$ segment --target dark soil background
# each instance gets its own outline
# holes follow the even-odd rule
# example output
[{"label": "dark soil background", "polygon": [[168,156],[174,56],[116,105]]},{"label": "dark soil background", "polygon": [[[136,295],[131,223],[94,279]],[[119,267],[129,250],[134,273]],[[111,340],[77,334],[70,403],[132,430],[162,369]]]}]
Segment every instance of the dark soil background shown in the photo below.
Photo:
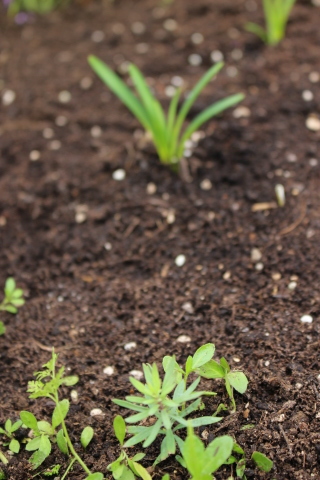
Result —
[{"label": "dark soil background", "polygon": [[[34,372],[49,359],[52,345],[59,354],[59,363],[80,377],[77,400],[73,400],[67,424],[76,443],[83,426],[92,424],[97,434],[84,457],[92,471],[103,471],[119,452],[112,430],[112,418],[121,411],[110,400],[124,397],[130,390],[129,371],[141,369],[141,362],[160,362],[165,354],[175,354],[181,363],[203,343],[214,342],[217,356],[225,356],[233,367],[245,371],[251,383],[245,396],[236,395],[238,413],[207,429],[211,435],[232,434],[250,457],[253,450],[262,451],[275,462],[271,474],[261,474],[249,460],[247,474],[249,479],[320,480],[319,340],[320,322],[319,238],[320,228],[319,132],[306,128],[308,116],[320,114],[320,10],[306,0],[295,5],[285,39],[277,48],[269,48],[243,29],[247,21],[263,22],[260,3],[252,0],[176,0],[167,7],[154,0],[117,0],[107,4],[93,3],[56,12],[18,28],[0,12],[0,84],[2,99],[0,118],[0,286],[11,275],[26,292],[26,304],[16,316],[2,314],[8,332],[0,340],[0,422],[18,417],[20,410],[29,409],[41,419],[53,411],[49,402],[29,400],[25,389]],[[87,54],[95,54],[122,72],[128,60],[142,68],[163,104],[168,103],[166,86],[178,75],[188,90],[211,64],[210,54],[215,51],[222,52],[227,64],[216,80],[207,87],[195,105],[192,115],[216,99],[241,91],[247,95],[240,109],[232,109],[204,126],[205,135],[190,157],[191,183],[186,183],[160,163],[139,132],[140,127],[115,97],[99,81],[86,63]],[[13,457],[6,470],[8,480],[32,478],[25,453]],[[158,480],[167,471],[174,480],[187,478],[186,472],[171,459],[158,466],[153,477]],[[287,201],[285,207],[256,210],[255,203],[275,202],[274,187],[279,183],[285,187]],[[206,386],[218,392],[218,396],[206,402],[208,415],[227,397],[220,382],[208,382]],[[158,444],[148,450],[144,465],[150,466],[157,453]],[[52,454],[44,467],[57,463],[67,466],[63,456]],[[127,172],[124,181],[114,181],[112,173],[121,167]],[[189,55],[200,54],[202,65],[190,66]],[[64,90],[72,94],[69,103],[61,103],[58,94]],[[85,476],[77,466],[68,478],[78,480]],[[224,480],[233,472],[230,466],[216,476]],[[179,268],[174,261],[178,255],[185,255],[185,264]],[[205,41],[196,45],[192,33],[201,33]],[[13,103],[5,101],[9,89],[16,94]],[[312,315],[312,323],[301,323],[302,315]],[[91,410],[101,408],[102,415],[92,417]],[[123,348],[132,341],[137,345],[130,351]],[[114,368],[112,376],[103,372],[107,366]],[[255,424],[254,429],[242,430],[246,424]]]}]

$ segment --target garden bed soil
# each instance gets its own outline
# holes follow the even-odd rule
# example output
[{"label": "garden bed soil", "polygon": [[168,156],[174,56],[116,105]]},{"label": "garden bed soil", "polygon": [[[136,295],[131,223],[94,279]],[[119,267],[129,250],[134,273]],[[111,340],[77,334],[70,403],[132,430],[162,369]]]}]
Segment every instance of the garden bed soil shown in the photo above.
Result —
[{"label": "garden bed soil", "polygon": [[[1,12],[0,55],[1,89],[15,91],[16,97],[12,104],[0,106],[0,286],[11,275],[26,292],[26,303],[16,316],[2,314],[8,332],[0,340],[0,424],[27,408],[43,419],[53,410],[49,402],[28,399],[27,384],[36,370],[49,359],[52,345],[59,354],[59,363],[80,377],[77,401],[73,401],[67,422],[76,445],[82,428],[90,423],[96,434],[84,457],[90,469],[103,472],[119,451],[112,430],[112,418],[121,411],[110,399],[123,398],[130,392],[129,371],[141,369],[141,362],[160,362],[164,355],[175,354],[181,363],[201,345],[213,341],[217,357],[225,356],[233,367],[245,371],[250,381],[246,395],[236,395],[237,413],[206,429],[210,435],[232,434],[250,457],[254,449],[263,452],[275,462],[271,474],[259,473],[248,460],[248,479],[320,480],[319,337],[320,328],[319,179],[319,133],[306,128],[308,115],[320,113],[319,9],[304,1],[295,5],[285,40],[277,48],[267,48],[243,28],[247,21],[263,21],[257,2],[237,0],[177,0],[163,8],[153,0],[117,0],[112,4],[89,3],[86,7],[71,7],[20,27],[11,24]],[[245,92],[244,110],[226,112],[204,127],[205,135],[190,157],[191,183],[186,182],[161,164],[139,133],[139,125],[90,70],[85,57],[94,53],[116,68],[131,60],[143,70],[163,104],[169,103],[165,88],[175,76],[182,77],[188,90],[211,64],[211,51],[223,52],[227,66],[200,96],[191,114],[230,93]],[[25,453],[14,456],[5,470],[8,479],[20,480],[33,477]],[[156,467],[155,480],[168,471],[172,480],[186,479],[186,472],[171,458]],[[282,184],[287,194],[285,207],[254,211],[256,203],[269,202],[274,207],[276,184]],[[220,402],[227,401],[222,384],[208,381],[205,386],[218,392],[218,396],[206,401],[206,414],[212,413]],[[150,466],[158,452],[158,443],[148,450],[143,465]],[[55,453],[44,463],[45,467],[57,463],[67,466],[64,458]],[[200,54],[203,61],[198,67],[188,64],[189,55]],[[122,167],[127,174],[123,181],[114,180],[111,173]],[[132,33],[133,22],[141,22],[147,29],[139,35]],[[176,20],[176,29],[169,31],[162,26],[167,18]],[[69,103],[58,102],[59,91],[71,92]],[[197,31],[205,37],[201,44],[192,44],[191,35]],[[79,466],[68,477],[75,480],[85,478]],[[216,478],[224,479],[233,472],[229,465]],[[179,254],[187,259],[181,268],[174,263]],[[301,323],[302,315],[311,315],[312,323]],[[93,408],[101,408],[102,416],[90,416]],[[107,365],[115,368],[112,376],[103,372]],[[129,351],[123,347],[134,341],[137,347]],[[181,344],[181,335],[191,337]],[[242,429],[248,424],[255,424],[253,429]]]}]

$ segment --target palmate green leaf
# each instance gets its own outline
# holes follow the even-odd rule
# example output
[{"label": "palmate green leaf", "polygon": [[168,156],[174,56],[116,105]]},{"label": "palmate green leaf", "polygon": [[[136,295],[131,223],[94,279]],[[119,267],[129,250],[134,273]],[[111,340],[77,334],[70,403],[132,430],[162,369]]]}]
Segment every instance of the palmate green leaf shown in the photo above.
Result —
[{"label": "palmate green leaf", "polygon": [[86,426],[82,431],[80,439],[82,447],[85,448],[88,446],[92,439],[94,435],[94,431],[92,427],[90,426]]},{"label": "palmate green leaf", "polygon": [[237,371],[232,371],[227,374],[227,376],[229,381],[232,387],[237,391],[242,394],[247,390],[248,382],[247,378],[243,372]]},{"label": "palmate green leaf", "polygon": [[117,415],[114,419],[113,424],[113,426],[116,437],[118,440],[121,446],[123,445],[125,436],[126,434],[126,427],[125,422],[122,416],[121,415]]},{"label": "palmate green leaf", "polygon": [[118,75],[113,72],[106,64],[96,57],[90,54],[88,61],[91,67],[101,79],[110,89],[125,105],[141,123],[146,130],[152,131],[146,111],[142,104],[121,79]]},{"label": "palmate green leaf", "polygon": [[260,452],[255,451],[252,455],[252,459],[259,469],[265,472],[270,472],[273,467],[273,463],[270,459]]},{"label": "palmate green leaf", "polygon": [[215,350],[215,345],[211,343],[208,343],[198,348],[192,358],[192,369],[194,370],[202,366],[210,360],[211,360],[214,354]]},{"label": "palmate green leaf", "polygon": [[179,144],[178,151],[178,155],[182,157],[185,143],[198,128],[210,119],[228,108],[230,108],[244,99],[244,95],[240,93],[238,94],[232,95],[221,100],[210,106],[194,118],[192,122],[188,126],[184,132],[182,136]]}]

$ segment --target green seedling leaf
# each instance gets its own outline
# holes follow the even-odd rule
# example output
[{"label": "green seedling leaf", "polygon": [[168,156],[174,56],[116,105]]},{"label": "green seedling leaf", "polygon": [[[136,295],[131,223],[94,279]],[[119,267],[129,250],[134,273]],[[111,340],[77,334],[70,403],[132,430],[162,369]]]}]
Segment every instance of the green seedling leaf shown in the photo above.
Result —
[{"label": "green seedling leaf", "polygon": [[213,343],[209,343],[202,346],[197,350],[193,356],[192,361],[192,369],[194,370],[204,365],[211,360],[213,356],[215,351],[215,347]]},{"label": "green seedling leaf", "polygon": [[230,370],[230,366],[226,359],[223,356],[220,360],[220,364],[224,370],[226,372],[224,373],[229,373],[231,369]]},{"label": "green seedling leaf", "polygon": [[126,427],[125,422],[122,416],[118,415],[114,418],[114,420],[113,425],[115,434],[121,446],[123,445],[125,436],[126,434]]},{"label": "green seedling leaf", "polygon": [[18,309],[12,305],[7,305],[4,307],[6,311],[10,313],[15,314],[18,312]]},{"label": "green seedling leaf", "polygon": [[49,436],[54,434],[54,431],[51,424],[49,422],[45,421],[38,421],[37,423],[39,431],[48,435],[50,435]]},{"label": "green seedling leaf", "polygon": [[273,467],[273,462],[267,457],[262,453],[255,451],[252,455],[252,459],[259,469],[265,472],[270,472]]},{"label": "green seedling leaf", "polygon": [[5,334],[6,330],[6,328],[3,322],[1,320],[0,323],[0,336]]},{"label": "green seedling leaf", "polygon": [[62,429],[61,428],[57,434],[56,439],[58,447],[62,453],[68,455],[69,453],[68,445],[66,440]]},{"label": "green seedling leaf", "polygon": [[54,429],[62,423],[66,417],[68,413],[70,405],[69,400],[65,399],[62,399],[56,406],[53,412],[52,417],[52,425],[53,429]]},{"label": "green seedling leaf", "polygon": [[138,463],[134,461],[133,462],[134,469],[136,473],[136,474],[144,480],[152,480],[152,478],[148,472],[143,466]]},{"label": "green seedling leaf", "polygon": [[104,479],[104,475],[102,473],[96,472],[98,473],[89,474],[91,475],[87,476],[85,480],[102,480]]},{"label": "green seedling leaf", "polygon": [[35,432],[39,431],[38,430],[37,420],[35,416],[30,412],[26,411],[21,411],[20,413],[20,417],[22,422],[25,426],[29,428]]},{"label": "green seedling leaf", "polygon": [[[2,469],[0,469],[0,480],[6,480],[6,476],[4,472],[3,473]],[[1,457],[1,451],[0,454],[0,461],[2,460]]]},{"label": "green seedling leaf", "polygon": [[133,458],[132,456],[132,461],[138,462],[144,458],[145,456],[145,454],[143,453],[137,453],[136,456],[135,454]]},{"label": "green seedling leaf", "polygon": [[80,440],[83,447],[84,448],[86,448],[88,446],[92,439],[94,435],[94,431],[92,427],[88,426],[86,426],[82,431]]},{"label": "green seedling leaf", "polygon": [[61,384],[65,385],[66,386],[73,386],[78,383],[79,379],[79,377],[77,376],[67,376],[62,379]]},{"label": "green seedling leaf", "polygon": [[227,377],[229,381],[231,386],[237,391],[242,394],[247,390],[248,382],[247,378],[243,372],[237,371],[232,371],[227,374]]},{"label": "green seedling leaf", "polygon": [[32,439],[27,443],[26,448],[27,451],[34,451],[39,449],[40,445],[41,437],[39,436]]},{"label": "green seedling leaf", "polygon": [[7,279],[5,283],[5,289],[4,287],[5,296],[10,298],[16,288],[16,283],[14,279],[14,278],[11,277]]},{"label": "green seedling leaf", "polygon": [[225,373],[224,370],[220,364],[214,360],[211,360],[207,362],[207,363],[200,367],[198,371],[201,376],[205,378],[212,379],[220,378],[224,378]]},{"label": "green seedling leaf", "polygon": [[244,476],[245,471],[246,467],[246,462],[245,458],[242,458],[236,465],[236,471],[237,477],[243,478]]},{"label": "green seedling leaf", "polygon": [[32,469],[34,470],[38,468],[43,462],[47,457],[49,455],[47,455],[43,452],[39,450],[38,450],[30,457],[29,462],[33,465]]},{"label": "green seedling leaf", "polygon": [[49,456],[51,452],[51,443],[47,435],[41,435],[40,439],[39,450],[46,454],[46,456]]},{"label": "green seedling leaf", "polygon": [[162,480],[170,480],[170,478],[169,474],[165,474],[162,478]]},{"label": "green seedling leaf", "polygon": [[12,439],[9,444],[9,450],[14,453],[18,454],[20,449],[20,445],[18,441],[19,440],[13,439]]},{"label": "green seedling leaf", "polygon": [[23,421],[19,420],[17,421],[12,425],[11,430],[12,433],[19,429],[21,427],[22,423],[22,422]]}]

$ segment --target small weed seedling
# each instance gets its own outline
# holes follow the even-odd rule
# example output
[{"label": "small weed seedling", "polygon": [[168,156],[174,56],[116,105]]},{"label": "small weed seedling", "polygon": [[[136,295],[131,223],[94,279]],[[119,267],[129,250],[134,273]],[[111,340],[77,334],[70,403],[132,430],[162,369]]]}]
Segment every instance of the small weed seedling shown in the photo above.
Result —
[{"label": "small weed seedling", "polygon": [[[8,438],[8,442],[3,443],[4,446],[8,446],[9,450],[13,453],[19,453],[20,449],[20,444],[18,440],[14,438],[14,432],[18,430],[21,426],[23,421],[19,420],[14,423],[9,419],[5,422],[4,428],[0,428],[0,434],[5,436]],[[0,461],[3,461],[1,462],[7,465],[8,461],[2,452],[0,450]]]},{"label": "small weed seedling", "polygon": [[4,3],[8,6],[8,14],[13,17],[21,12],[28,12],[40,14],[44,14],[48,13],[64,4],[68,3],[68,0],[12,0],[8,0]]},{"label": "small weed seedling", "polygon": [[[19,452],[19,443],[11,434],[21,426],[31,429],[32,435],[32,439],[26,439],[26,450],[34,452],[29,460],[34,469],[38,468],[51,453],[52,443],[56,443],[61,452],[71,457],[70,463],[60,480],[64,480],[76,461],[79,463],[87,475],[86,480],[103,480],[103,473],[97,473],[92,474],[89,469],[76,451],[70,439],[65,420],[69,410],[69,401],[66,399],[59,400],[59,390],[61,386],[71,386],[77,383],[79,377],[73,376],[64,376],[65,367],[56,370],[56,364],[58,356],[53,351],[51,360],[43,366],[43,370],[35,373],[36,380],[28,383],[28,391],[32,399],[43,397],[47,398],[54,402],[55,406],[52,415],[51,423],[47,421],[38,421],[32,413],[27,411],[23,411],[19,414],[21,420],[13,424],[8,420],[5,425],[5,430],[1,429],[0,433],[8,436],[10,440],[9,447],[13,452]],[[92,439],[94,434],[93,430],[89,425],[82,430],[80,441],[83,448],[86,448]]]},{"label": "small weed seedling", "polygon": [[[151,477],[147,470],[138,462],[145,457],[145,453],[137,453],[134,457],[130,459],[122,447],[121,452],[117,460],[116,460],[107,467],[112,473],[115,480],[135,480],[135,475],[145,480],[151,480]],[[123,446],[126,433],[126,427],[124,419],[119,415],[115,417],[113,424],[115,434],[121,446]]]},{"label": "small weed seedling", "polygon": [[[231,371],[230,367],[225,358],[221,358],[219,363],[212,359],[215,351],[215,345],[209,343],[199,348],[195,353],[193,357],[189,356],[186,362],[184,371],[176,361],[175,364],[176,371],[182,375],[186,385],[189,374],[194,372],[204,378],[213,379],[219,378],[224,379],[227,392],[231,400],[233,410],[236,410],[236,404],[234,399],[233,390],[234,389],[242,394],[247,390],[248,381],[244,373],[239,371]],[[164,357],[163,364],[164,369],[166,372],[166,366],[171,358],[175,359],[172,357]],[[222,405],[219,410],[223,409]]]},{"label": "small weed seedling", "polygon": [[[235,464],[237,478],[244,480],[248,480],[245,474],[246,464],[245,451],[235,442],[232,449],[232,454],[225,463],[229,465]],[[259,470],[267,473],[270,472],[273,466],[273,462],[270,459],[260,452],[254,451],[251,458],[254,462]]]},{"label": "small weed seedling", "polygon": [[216,64],[208,70],[191,91],[179,110],[178,105],[181,94],[181,88],[177,90],[171,101],[167,115],[164,112],[160,104],[151,92],[140,70],[133,63],[129,67],[129,74],[138,95],[137,97],[119,77],[103,62],[95,56],[89,56],[89,64],[95,72],[108,87],[123,103],[139,121],[147,132],[151,133],[153,142],[161,162],[176,170],[184,153],[185,143],[197,129],[210,119],[226,109],[238,103],[244,98],[244,94],[236,94],[225,98],[208,107],[191,121],[183,132],[182,129],[188,113],[201,92],[214,76],[224,67],[222,62]]},{"label": "small weed seedling", "polygon": [[[143,396],[127,396],[125,400],[113,400],[117,405],[139,413],[126,418],[126,423],[131,424],[143,422],[149,418],[155,421],[150,425],[129,426],[127,430],[132,436],[123,444],[124,448],[142,443],[144,448],[152,444],[159,434],[164,436],[161,446],[161,452],[154,464],[158,463],[176,452],[176,444],[180,448],[183,442],[176,432],[180,429],[186,428],[189,424],[194,427],[212,424],[218,422],[221,418],[209,416],[200,417],[187,421],[187,416],[199,409],[202,395],[217,395],[213,392],[195,391],[201,378],[199,377],[187,387],[179,372],[177,372],[175,359],[171,358],[167,363],[164,377],[161,381],[157,365],[144,364],[143,368],[146,385],[134,378],[129,378],[132,384]],[[187,402],[191,402],[187,407]]]},{"label": "small weed seedling", "polygon": [[[10,313],[16,314],[18,312],[18,308],[25,304],[25,300],[22,298],[24,293],[22,289],[16,287],[16,281],[12,278],[8,278],[6,281],[4,291],[4,298],[0,305],[0,311],[6,311]],[[6,330],[4,324],[0,320],[0,335],[4,334]]]},{"label": "small weed seedling", "polygon": [[296,0],[262,0],[266,25],[265,29],[257,24],[251,22],[246,25],[246,29],[260,37],[265,43],[272,46],[277,44],[284,38],[286,27],[290,13],[294,5]]},{"label": "small weed seedling", "polygon": [[192,427],[188,427],[188,434],[182,449],[182,457],[177,457],[180,463],[187,469],[191,476],[191,480],[213,480],[212,474],[225,464],[231,455],[234,442],[232,437],[225,435],[215,439],[205,448],[202,441],[194,434]]}]

